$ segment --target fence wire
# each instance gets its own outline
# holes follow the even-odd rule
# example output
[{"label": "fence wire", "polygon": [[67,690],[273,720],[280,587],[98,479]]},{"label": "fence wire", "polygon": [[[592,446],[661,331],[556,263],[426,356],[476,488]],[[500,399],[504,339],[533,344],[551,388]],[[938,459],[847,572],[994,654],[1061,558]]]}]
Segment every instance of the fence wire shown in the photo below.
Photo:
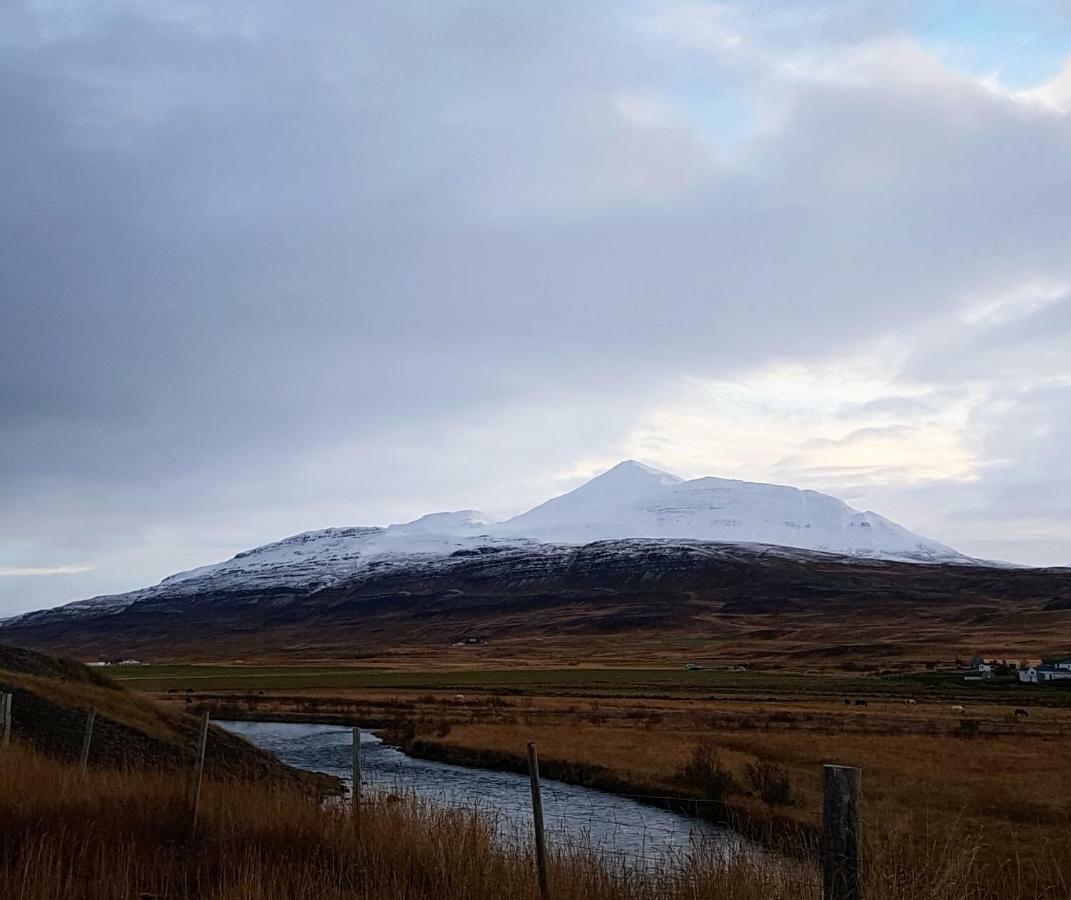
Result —
[{"label": "fence wire", "polygon": [[[563,865],[574,856],[594,856],[610,871],[669,881],[680,878],[700,860],[720,867],[739,861],[768,865],[772,859],[777,863],[776,883],[812,893],[819,883],[817,863],[779,857],[700,814],[725,805],[721,800],[657,793],[609,793],[546,779],[541,784],[545,836],[549,853]],[[415,759],[365,733],[362,749],[361,803],[371,809],[383,802],[412,801],[426,808],[474,816],[488,824],[502,849],[531,856],[534,839],[530,787],[528,774],[489,771]],[[328,772],[349,781],[352,752],[352,728],[312,728],[286,742],[259,744],[292,765]],[[447,783],[436,782],[448,775]]]}]

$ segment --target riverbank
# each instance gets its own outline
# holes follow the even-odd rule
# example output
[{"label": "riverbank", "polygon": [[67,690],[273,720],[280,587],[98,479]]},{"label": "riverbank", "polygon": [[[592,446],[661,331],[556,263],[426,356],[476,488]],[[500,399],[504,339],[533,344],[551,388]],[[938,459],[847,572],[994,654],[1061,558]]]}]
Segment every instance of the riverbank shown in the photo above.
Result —
[{"label": "riverbank", "polygon": [[[365,797],[359,829],[346,805],[324,805],[307,793],[274,785],[208,781],[204,786],[197,828],[192,832],[185,774],[91,771],[84,777],[78,769],[17,746],[4,750],[0,774],[0,883],[10,900],[97,900],[133,896],[167,897],[171,900],[424,900],[429,897],[534,900],[538,896],[533,861],[525,849],[508,850],[497,841],[491,821],[484,815],[372,792]],[[818,900],[817,866],[756,854],[726,854],[695,849],[664,870],[622,869],[582,849],[552,852],[549,874],[555,900],[767,900],[778,897]],[[871,900],[1055,900],[1067,897],[1067,882],[1030,883],[1012,873],[994,880],[981,868],[979,852],[963,853],[962,843],[930,846],[928,854],[908,857],[867,840],[866,895]]]},{"label": "riverbank", "polygon": [[[813,856],[818,848],[819,828],[773,814],[762,816],[736,804],[728,797],[710,797],[681,785],[662,782],[637,781],[603,766],[562,760],[544,756],[540,762],[540,774],[545,778],[635,800],[641,803],[724,826],[752,841],[781,852]],[[423,738],[395,743],[404,752],[418,758],[478,769],[528,773],[527,753],[457,746],[433,739]]]},{"label": "riverbank", "polygon": [[[218,706],[224,716],[374,726],[392,742],[425,757],[481,767],[523,771],[526,742],[537,742],[545,776],[616,793],[719,801],[723,812],[705,814],[759,841],[810,848],[821,811],[821,766],[828,761],[862,767],[864,811],[875,854],[897,856],[903,866],[927,870],[942,853],[946,869],[973,866],[995,884],[1013,876],[1042,896],[1055,885],[1071,883],[1071,837],[1065,827],[1066,810],[1071,804],[1071,710],[1051,703],[1057,696],[1024,690],[1009,695],[941,684],[910,696],[903,681],[815,678],[800,674],[750,673],[700,674],[625,671],[605,673],[481,672],[377,675],[372,688],[308,688],[305,675],[278,689],[193,691],[191,703]],[[184,705],[180,681],[175,695],[157,694]]]},{"label": "riverbank", "polygon": [[959,722],[947,733],[846,732],[821,728],[801,717],[769,727],[739,717],[730,725],[703,717],[657,713],[638,722],[629,712],[599,709],[594,721],[539,710],[537,705],[516,722],[459,722],[415,735],[409,743],[411,752],[464,764],[522,768],[525,738],[539,742],[542,771],[550,777],[626,794],[704,797],[709,784],[719,795],[702,814],[727,823],[746,836],[789,853],[814,846],[821,807],[820,768],[825,761],[859,765],[863,770],[864,816],[873,854],[900,856],[904,865],[927,869],[939,848],[953,859],[975,859],[983,876],[997,884],[1012,874],[1041,895],[1054,883],[1068,883],[1071,870],[1071,837],[1064,825],[1071,762],[1064,738],[1053,736],[1020,740],[1003,736],[982,737]]},{"label": "riverbank", "polygon": [[[8,900],[99,900],[136,896],[166,897],[172,900],[425,900],[429,897],[498,900],[503,897],[533,900],[538,896],[534,868],[527,852],[506,850],[496,842],[491,822],[478,814],[375,795],[365,797],[359,830],[346,806],[325,806],[305,793],[283,787],[206,782],[196,832],[191,832],[186,779],[178,775],[92,771],[84,778],[79,770],[16,746],[4,751],[0,772],[0,884]],[[696,852],[658,876],[613,871],[593,855],[578,851],[553,854],[549,865],[555,900],[671,900],[729,898],[752,900],[774,896],[818,897],[812,874],[776,867],[759,860]]]}]

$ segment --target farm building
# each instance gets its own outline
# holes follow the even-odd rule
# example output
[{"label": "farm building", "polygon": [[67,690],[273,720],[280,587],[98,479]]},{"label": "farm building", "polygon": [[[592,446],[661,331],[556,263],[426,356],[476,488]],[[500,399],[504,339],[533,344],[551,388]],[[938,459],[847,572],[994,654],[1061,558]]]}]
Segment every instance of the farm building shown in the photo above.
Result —
[{"label": "farm building", "polygon": [[1071,662],[1065,660],[1060,663],[1049,663],[1039,666],[1033,666],[1026,668],[1021,668],[1018,673],[1019,682],[1030,684],[1039,684],[1058,681],[1071,681]]}]

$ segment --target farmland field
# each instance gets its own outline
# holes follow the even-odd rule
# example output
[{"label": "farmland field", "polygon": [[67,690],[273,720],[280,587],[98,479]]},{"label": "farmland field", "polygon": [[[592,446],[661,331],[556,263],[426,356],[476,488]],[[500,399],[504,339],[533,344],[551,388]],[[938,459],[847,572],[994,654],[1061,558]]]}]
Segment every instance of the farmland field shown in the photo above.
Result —
[{"label": "farmland field", "polygon": [[[866,826],[887,845],[922,854],[916,841],[970,837],[989,866],[1018,866],[1030,874],[1057,860],[1063,877],[1071,875],[1071,841],[1061,829],[1071,797],[1071,691],[1024,687],[1007,678],[983,684],[964,682],[962,673],[947,671],[870,675],[796,671],[686,670],[682,668],[529,668],[424,670],[327,666],[250,666],[232,665],[113,666],[108,673],[130,687],[149,691],[165,702],[214,708],[220,716],[269,719],[351,721],[375,728],[412,753],[469,765],[523,769],[526,741],[537,741],[545,775],[618,792],[709,799],[710,786],[683,776],[697,752],[707,753],[726,778],[718,796],[719,815],[756,834],[811,834],[819,816],[821,764],[836,762],[863,767]],[[753,774],[761,769],[782,780],[782,796],[771,798]]]}]

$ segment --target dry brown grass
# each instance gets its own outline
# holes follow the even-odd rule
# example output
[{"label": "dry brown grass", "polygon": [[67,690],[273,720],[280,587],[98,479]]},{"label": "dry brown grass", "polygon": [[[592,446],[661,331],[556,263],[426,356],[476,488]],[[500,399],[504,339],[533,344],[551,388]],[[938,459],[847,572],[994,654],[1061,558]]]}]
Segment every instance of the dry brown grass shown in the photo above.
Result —
[{"label": "dry brown grass", "polygon": [[[491,823],[477,814],[376,798],[367,804],[359,836],[345,807],[328,807],[287,788],[207,783],[198,834],[189,835],[184,774],[93,772],[83,780],[76,769],[16,747],[3,753],[0,767],[0,894],[12,900],[117,900],[145,895],[182,900],[237,900],[362,898],[387,900],[535,898],[532,860],[521,852],[507,851],[495,845]],[[555,900],[745,900],[817,897],[815,865],[766,856],[738,857],[730,862],[699,853],[665,876],[610,870],[580,850],[557,858],[550,872]],[[992,873],[980,864],[992,847],[969,829],[917,831],[910,842],[886,846],[872,837],[867,848],[871,864],[867,896],[876,900],[909,897],[930,900],[1016,900],[1069,895],[1059,871],[1018,872],[1013,865]]]},{"label": "dry brown grass", "polygon": [[182,716],[179,711],[155,702],[150,698],[117,686],[111,687],[94,683],[15,673],[4,670],[1,678],[9,690],[25,690],[45,698],[58,706],[70,709],[95,709],[98,714],[162,741],[174,741],[176,728],[180,727]]},{"label": "dry brown grass", "polygon": [[[882,868],[894,872],[928,871],[939,882],[963,883],[966,868],[984,882],[1003,885],[1009,895],[1071,897],[1071,832],[1067,829],[1066,811],[1071,805],[1071,741],[1068,737],[1069,713],[1065,710],[1034,710],[1029,730],[1019,735],[994,734],[1012,718],[1009,708],[976,705],[963,716],[953,715],[946,705],[873,704],[864,710],[846,709],[838,701],[793,703],[642,701],[572,701],[539,697],[518,699],[518,707],[480,711],[466,718],[454,710],[449,729],[426,727],[417,740],[456,752],[518,756],[527,740],[537,740],[546,770],[598,784],[602,778],[629,785],[638,793],[696,794],[675,778],[697,745],[710,745],[741,787],[727,798],[729,817],[756,827],[791,824],[812,831],[819,823],[821,765],[830,761],[863,767],[864,812]],[[770,808],[748,785],[747,766],[770,762],[787,773],[796,803]],[[978,735],[962,730],[964,717],[978,725]],[[904,863],[921,855],[926,865]],[[433,724],[429,708],[419,710]]]},{"label": "dry brown grass", "polygon": [[[522,853],[496,848],[491,823],[474,812],[437,809],[407,801],[373,800],[366,804],[359,837],[346,808],[327,808],[303,794],[280,788],[207,784],[198,834],[189,836],[185,778],[177,775],[96,773],[83,780],[75,769],[16,748],[4,753],[0,770],[0,885],[4,897],[13,900],[107,900],[141,896],[235,900],[350,898],[468,898],[535,897],[532,861]],[[556,896],[566,900],[625,900],[629,898],[757,898],[787,896],[800,874],[791,867],[781,870],[762,863],[695,858],[670,878],[654,880],[623,872],[609,872],[583,852],[560,856],[551,870]]]}]

